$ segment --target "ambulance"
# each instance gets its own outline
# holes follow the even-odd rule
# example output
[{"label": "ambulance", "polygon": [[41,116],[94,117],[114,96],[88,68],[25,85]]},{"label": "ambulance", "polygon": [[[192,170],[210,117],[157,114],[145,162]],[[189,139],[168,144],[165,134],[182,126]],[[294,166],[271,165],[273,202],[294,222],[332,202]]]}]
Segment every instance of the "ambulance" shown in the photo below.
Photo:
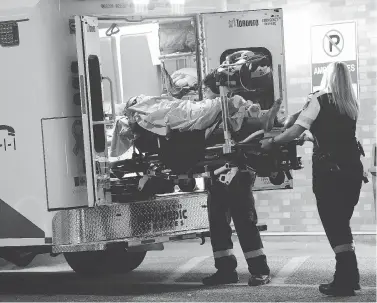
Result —
[{"label": "ambulance", "polygon": [[[225,53],[242,50],[264,53],[273,64],[268,72],[272,80],[271,99],[281,97],[286,112],[287,104],[282,8],[251,11],[216,12],[210,7],[199,8],[187,1],[184,12],[176,4],[161,0],[141,1],[73,0],[1,0],[0,5],[0,218],[0,257],[22,267],[28,265],[37,254],[64,255],[71,268],[78,273],[125,273],[136,269],[150,250],[162,250],[165,242],[208,237],[207,193],[201,179],[196,179],[195,189],[188,192],[176,187],[174,192],[156,194],[151,197],[127,195],[128,189],[111,171],[110,146],[113,140],[115,124],[122,114],[120,108],[133,96],[142,94],[152,96],[168,93],[172,74],[189,70],[196,81],[183,97],[199,101],[203,98],[202,79],[221,64]],[[288,174],[279,175],[280,182],[271,182],[271,176],[260,176],[255,181],[254,190],[291,189],[293,185],[292,177]],[[260,230],[266,230],[267,226],[260,224]]]}]

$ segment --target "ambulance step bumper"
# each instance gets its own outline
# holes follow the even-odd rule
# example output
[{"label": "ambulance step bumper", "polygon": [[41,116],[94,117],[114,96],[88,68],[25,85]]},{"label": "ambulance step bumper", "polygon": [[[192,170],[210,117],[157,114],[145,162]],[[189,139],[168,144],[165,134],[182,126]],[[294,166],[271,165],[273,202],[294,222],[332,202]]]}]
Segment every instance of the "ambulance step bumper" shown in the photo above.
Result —
[{"label": "ambulance step bumper", "polygon": [[173,233],[182,233],[204,229],[208,229],[207,202],[207,192],[194,193],[174,194],[161,196],[145,201],[141,201],[124,204],[116,203],[88,208],[84,208],[59,211],[53,218],[53,245],[66,245],[101,242],[102,241],[147,238],[151,238],[166,235]]},{"label": "ambulance step bumper", "polygon": [[[88,208],[65,210],[58,211],[53,219],[53,253],[79,251],[104,250],[113,245],[122,245],[126,248],[149,244],[205,237],[209,235],[207,208],[207,192],[195,192],[193,193],[176,193],[157,197],[150,200],[121,204],[116,203]],[[259,230],[267,230],[266,225],[258,226]]]}]

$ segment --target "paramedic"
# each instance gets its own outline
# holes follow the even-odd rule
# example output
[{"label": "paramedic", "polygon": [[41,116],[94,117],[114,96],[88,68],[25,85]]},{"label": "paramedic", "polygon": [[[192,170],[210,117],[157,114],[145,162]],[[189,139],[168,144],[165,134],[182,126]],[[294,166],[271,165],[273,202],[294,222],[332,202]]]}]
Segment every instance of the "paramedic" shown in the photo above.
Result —
[{"label": "paramedic", "polygon": [[[210,276],[203,279],[203,284],[208,285],[215,285],[233,283],[238,283],[238,275],[236,271],[237,261],[235,256],[232,251],[233,245],[231,238],[232,234],[230,223],[231,216],[234,222],[238,237],[251,274],[249,281],[249,286],[256,286],[266,284],[270,282],[270,270],[267,264],[267,260],[263,250],[263,246],[257,225],[257,217],[254,198],[251,189],[255,176],[248,172],[238,172],[228,186],[216,180],[209,188],[208,203],[208,210],[211,241],[217,272]],[[204,81],[206,98],[214,98],[219,96],[219,92],[213,77],[209,74]],[[257,126],[261,124],[256,118],[255,120]]]},{"label": "paramedic", "polygon": [[308,129],[313,135],[314,141],[312,161],[313,165],[313,191],[316,197],[318,211],[325,231],[331,246],[336,256],[336,267],[333,281],[328,284],[321,284],[319,288],[320,292],[327,295],[340,296],[355,295],[354,290],[360,289],[359,280],[359,274],[353,239],[350,226],[350,220],[353,214],[354,208],[358,202],[363,176],[363,168],[360,158],[360,152],[355,135],[356,125],[359,111],[351,81],[351,77],[346,64],[341,61],[329,64],[323,76],[320,90],[309,95],[308,101],[294,124],[284,132],[273,138],[262,140],[262,148],[269,150],[277,145],[286,143],[300,136],[304,130]]}]

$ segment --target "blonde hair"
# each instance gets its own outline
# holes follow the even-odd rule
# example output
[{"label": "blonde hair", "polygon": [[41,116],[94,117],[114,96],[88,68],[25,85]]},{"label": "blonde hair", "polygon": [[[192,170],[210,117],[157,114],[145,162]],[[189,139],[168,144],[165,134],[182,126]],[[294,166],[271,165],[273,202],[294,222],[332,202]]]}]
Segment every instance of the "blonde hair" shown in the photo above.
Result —
[{"label": "blonde hair", "polygon": [[337,108],[341,114],[345,114],[349,116],[352,120],[357,120],[359,112],[359,107],[356,98],[354,90],[352,86],[351,76],[347,66],[344,62],[333,62],[328,65],[323,75],[321,83],[321,88],[325,90],[333,95],[333,100]]}]

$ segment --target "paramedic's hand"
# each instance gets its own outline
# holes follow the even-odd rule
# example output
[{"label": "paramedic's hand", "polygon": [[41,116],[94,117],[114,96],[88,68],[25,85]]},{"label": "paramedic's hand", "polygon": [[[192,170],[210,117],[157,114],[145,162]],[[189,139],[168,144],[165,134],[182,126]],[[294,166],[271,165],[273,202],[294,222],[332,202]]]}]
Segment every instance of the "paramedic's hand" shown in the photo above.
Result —
[{"label": "paramedic's hand", "polygon": [[306,141],[313,142],[314,142],[314,139],[312,135],[309,131],[304,131],[306,132],[303,132],[301,136],[298,139],[298,141],[299,145],[303,145]]},{"label": "paramedic's hand", "polygon": [[277,101],[276,99],[274,103],[277,105],[281,105],[283,100],[282,98],[278,98]]},{"label": "paramedic's hand", "polygon": [[260,141],[261,144],[261,148],[264,150],[268,151],[272,149],[274,145],[272,138],[266,138],[268,139],[264,139]]}]

